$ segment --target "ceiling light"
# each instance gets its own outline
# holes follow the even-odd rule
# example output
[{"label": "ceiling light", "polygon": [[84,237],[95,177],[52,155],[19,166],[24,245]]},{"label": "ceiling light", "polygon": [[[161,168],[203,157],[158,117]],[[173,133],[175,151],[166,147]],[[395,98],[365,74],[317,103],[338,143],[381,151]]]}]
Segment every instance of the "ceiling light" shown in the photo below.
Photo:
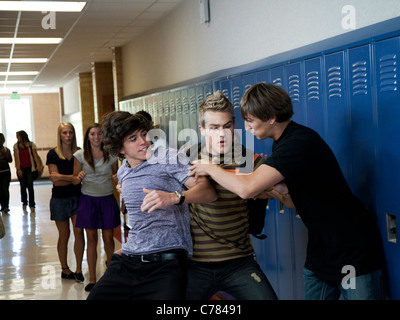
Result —
[{"label": "ceiling light", "polygon": [[0,58],[0,63],[46,63],[48,59],[46,58],[8,58]]},{"label": "ceiling light", "polygon": [[62,38],[0,38],[0,44],[57,44],[61,42]]},{"label": "ceiling light", "polygon": [[31,81],[23,80],[19,80],[17,81],[0,81],[0,84],[29,84],[33,82]]},{"label": "ceiling light", "polygon": [[20,76],[31,75],[35,75],[39,74],[39,71],[24,71],[20,72],[0,72],[0,76]]},{"label": "ceiling light", "polygon": [[87,2],[80,2],[58,1],[1,1],[0,11],[40,11],[63,12],[81,12]]}]

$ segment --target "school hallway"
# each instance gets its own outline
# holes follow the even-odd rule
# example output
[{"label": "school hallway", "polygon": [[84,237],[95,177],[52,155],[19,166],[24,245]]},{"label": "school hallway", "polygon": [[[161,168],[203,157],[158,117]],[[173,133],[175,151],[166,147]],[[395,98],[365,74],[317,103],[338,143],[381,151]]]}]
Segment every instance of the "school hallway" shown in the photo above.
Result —
[{"label": "school hallway", "polygon": [[[21,203],[19,182],[12,182],[10,188],[10,214],[2,214],[6,232],[5,238],[0,239],[0,300],[85,300],[89,293],[83,289],[88,284],[89,276],[85,250],[82,267],[82,272],[85,279],[83,283],[61,278],[61,268],[57,252],[57,244],[58,234],[55,222],[50,220],[49,202],[51,195],[52,183],[47,180],[34,182],[35,191],[36,213],[32,214],[28,207],[28,213],[23,212]],[[106,268],[105,264],[106,258],[100,234],[99,236],[97,270],[97,279],[99,280]],[[75,259],[73,251],[73,245],[74,237],[71,229],[70,241],[68,247],[68,263],[71,271],[75,271]],[[121,230],[116,229],[114,233],[115,250],[121,249]]]}]

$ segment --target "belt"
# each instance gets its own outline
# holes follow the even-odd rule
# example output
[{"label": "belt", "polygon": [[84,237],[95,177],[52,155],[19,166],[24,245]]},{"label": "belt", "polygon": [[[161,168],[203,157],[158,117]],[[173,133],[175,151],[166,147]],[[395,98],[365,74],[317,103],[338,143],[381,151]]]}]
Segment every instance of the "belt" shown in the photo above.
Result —
[{"label": "belt", "polygon": [[186,257],[186,255],[185,251],[181,251],[183,252],[164,252],[151,254],[141,255],[126,254],[122,253],[123,255],[128,257],[131,258],[140,260],[140,261],[145,263],[154,262],[164,262],[178,259]]}]

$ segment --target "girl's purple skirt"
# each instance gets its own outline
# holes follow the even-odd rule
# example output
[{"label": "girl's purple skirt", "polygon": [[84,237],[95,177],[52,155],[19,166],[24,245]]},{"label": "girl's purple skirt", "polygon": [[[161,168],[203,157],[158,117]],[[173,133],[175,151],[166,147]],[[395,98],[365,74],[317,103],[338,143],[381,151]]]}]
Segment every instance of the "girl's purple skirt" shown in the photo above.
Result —
[{"label": "girl's purple skirt", "polygon": [[88,229],[112,229],[120,225],[120,210],[116,201],[114,195],[96,197],[82,194],[80,198],[77,214],[76,227]]}]

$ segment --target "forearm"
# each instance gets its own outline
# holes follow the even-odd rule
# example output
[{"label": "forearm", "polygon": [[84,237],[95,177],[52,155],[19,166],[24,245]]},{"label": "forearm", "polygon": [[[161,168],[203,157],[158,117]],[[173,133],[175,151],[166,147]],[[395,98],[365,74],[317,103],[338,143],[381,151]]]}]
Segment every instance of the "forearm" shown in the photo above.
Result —
[{"label": "forearm", "polygon": [[217,165],[210,165],[207,169],[208,174],[213,180],[226,189],[238,195],[242,198],[246,199],[247,198],[251,198],[253,193],[257,194],[259,193],[251,189],[252,186],[249,180],[249,175],[237,174],[233,172],[230,172]]},{"label": "forearm", "polygon": [[184,191],[185,199],[184,203],[206,203],[215,201],[217,199],[217,195],[214,189],[209,182],[207,178],[202,178],[198,183],[188,190]]}]

